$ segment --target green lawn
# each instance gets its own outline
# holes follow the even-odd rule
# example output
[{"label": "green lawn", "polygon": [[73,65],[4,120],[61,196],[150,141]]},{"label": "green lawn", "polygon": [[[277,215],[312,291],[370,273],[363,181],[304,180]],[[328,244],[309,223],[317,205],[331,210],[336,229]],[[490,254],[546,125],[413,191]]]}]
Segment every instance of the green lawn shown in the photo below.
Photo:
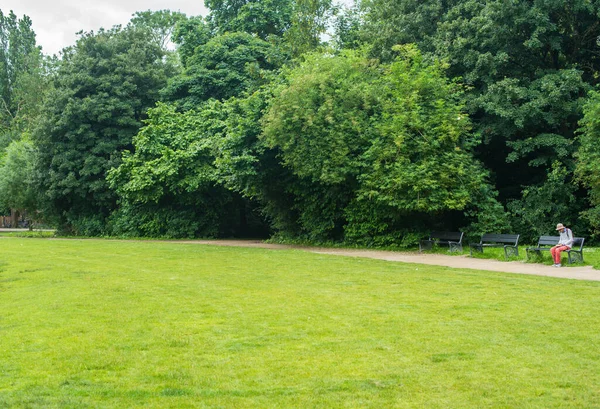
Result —
[{"label": "green lawn", "polygon": [[600,283],[407,264],[288,251],[216,247],[191,244],[98,240],[62,240],[3,238],[0,272],[0,408],[465,408],[600,408]]}]

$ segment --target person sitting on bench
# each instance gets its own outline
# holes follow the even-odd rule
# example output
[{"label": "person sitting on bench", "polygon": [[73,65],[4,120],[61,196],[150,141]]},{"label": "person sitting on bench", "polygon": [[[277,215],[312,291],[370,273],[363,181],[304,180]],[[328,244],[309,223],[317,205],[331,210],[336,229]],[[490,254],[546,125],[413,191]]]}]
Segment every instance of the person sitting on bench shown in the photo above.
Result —
[{"label": "person sitting on bench", "polygon": [[561,257],[560,252],[571,249],[574,241],[572,231],[564,226],[562,223],[558,223],[555,230],[559,231],[560,236],[558,244],[554,246],[550,249],[551,254],[553,258],[554,262],[553,267],[561,267]]}]

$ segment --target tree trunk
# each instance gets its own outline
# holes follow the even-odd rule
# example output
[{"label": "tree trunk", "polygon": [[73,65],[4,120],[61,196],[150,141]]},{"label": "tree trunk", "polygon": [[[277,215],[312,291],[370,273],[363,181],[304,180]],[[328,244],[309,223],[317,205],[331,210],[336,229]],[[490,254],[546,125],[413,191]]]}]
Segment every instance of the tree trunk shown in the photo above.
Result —
[{"label": "tree trunk", "polygon": [[18,222],[20,214],[18,210],[16,209],[11,209],[11,227],[13,228],[17,228],[18,226]]}]

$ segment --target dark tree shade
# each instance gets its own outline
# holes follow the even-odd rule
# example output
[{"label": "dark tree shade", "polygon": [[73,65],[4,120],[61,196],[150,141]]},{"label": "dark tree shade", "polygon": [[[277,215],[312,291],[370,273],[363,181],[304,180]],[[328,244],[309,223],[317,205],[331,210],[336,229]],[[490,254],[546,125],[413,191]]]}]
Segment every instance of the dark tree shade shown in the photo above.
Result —
[{"label": "dark tree shade", "polygon": [[116,206],[116,198],[105,180],[107,170],[119,164],[122,150],[132,146],[132,138],[140,128],[146,112],[158,99],[158,90],[166,84],[165,66],[161,60],[162,52],[156,44],[147,41],[147,31],[131,28],[83,34],[74,47],[68,49],[56,77],[55,89],[45,105],[44,120],[34,136],[40,150],[40,171],[44,176],[41,181],[41,188],[47,192],[46,212],[54,216],[62,227],[72,229],[77,233],[96,234],[102,231],[105,219]]}]

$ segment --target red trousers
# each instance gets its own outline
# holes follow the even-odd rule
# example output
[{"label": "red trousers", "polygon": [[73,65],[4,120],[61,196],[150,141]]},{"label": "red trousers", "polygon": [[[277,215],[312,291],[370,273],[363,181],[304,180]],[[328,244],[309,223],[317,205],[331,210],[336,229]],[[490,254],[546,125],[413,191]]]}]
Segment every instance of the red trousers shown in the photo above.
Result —
[{"label": "red trousers", "polygon": [[553,246],[550,250],[552,256],[555,264],[560,264],[561,262],[561,257],[560,253],[563,251],[568,250],[571,248],[568,246],[562,245]]}]

